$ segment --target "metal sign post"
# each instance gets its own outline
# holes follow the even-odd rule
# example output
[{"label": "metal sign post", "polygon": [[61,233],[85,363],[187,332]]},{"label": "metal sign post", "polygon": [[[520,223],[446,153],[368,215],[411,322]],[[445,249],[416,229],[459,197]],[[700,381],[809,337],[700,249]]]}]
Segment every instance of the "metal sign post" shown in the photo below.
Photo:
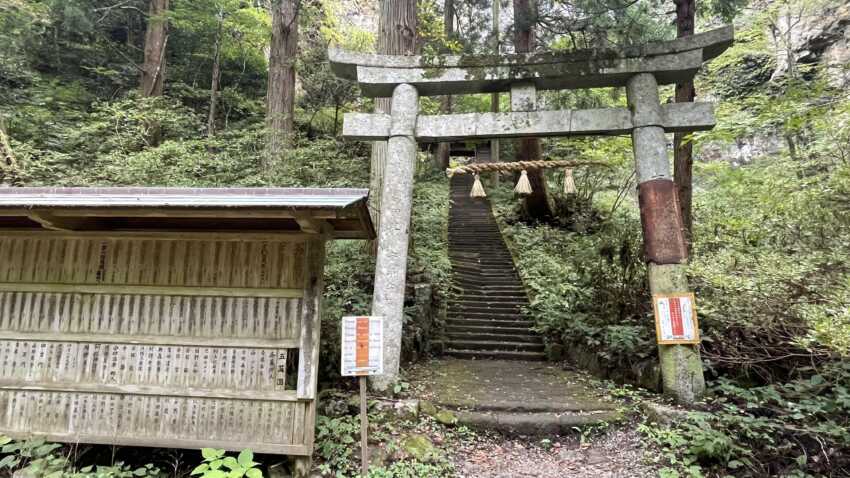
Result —
[{"label": "metal sign post", "polygon": [[342,317],[342,334],[341,375],[346,376],[358,376],[360,397],[361,439],[361,476],[367,476],[369,459],[368,448],[368,417],[366,377],[370,375],[379,375],[383,373],[383,317]]}]

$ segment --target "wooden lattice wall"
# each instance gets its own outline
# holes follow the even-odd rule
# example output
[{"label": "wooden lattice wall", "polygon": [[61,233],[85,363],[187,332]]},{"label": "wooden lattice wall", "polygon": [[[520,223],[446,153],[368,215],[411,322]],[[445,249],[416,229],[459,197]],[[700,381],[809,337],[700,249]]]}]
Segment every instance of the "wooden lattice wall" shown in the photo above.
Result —
[{"label": "wooden lattice wall", "polygon": [[269,236],[192,234],[151,236],[5,232],[0,235],[0,433],[15,435],[37,434],[58,441],[197,448],[215,447],[307,456],[312,450],[315,415],[315,380],[318,358],[319,308],[324,242],[307,236]]}]

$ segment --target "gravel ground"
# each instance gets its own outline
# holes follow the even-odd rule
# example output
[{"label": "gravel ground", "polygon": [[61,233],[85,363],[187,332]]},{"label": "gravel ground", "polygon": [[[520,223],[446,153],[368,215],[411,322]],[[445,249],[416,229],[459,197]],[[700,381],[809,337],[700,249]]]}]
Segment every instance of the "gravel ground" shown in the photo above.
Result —
[{"label": "gravel ground", "polygon": [[550,478],[572,477],[579,478],[640,478],[657,477],[657,467],[647,462],[650,451],[645,448],[640,435],[631,428],[621,428],[610,432],[582,445],[569,438],[555,439],[548,450],[535,443],[520,439],[515,440],[496,437],[482,438],[474,443],[454,451],[451,458],[455,464],[458,476],[473,478],[531,477]]}]

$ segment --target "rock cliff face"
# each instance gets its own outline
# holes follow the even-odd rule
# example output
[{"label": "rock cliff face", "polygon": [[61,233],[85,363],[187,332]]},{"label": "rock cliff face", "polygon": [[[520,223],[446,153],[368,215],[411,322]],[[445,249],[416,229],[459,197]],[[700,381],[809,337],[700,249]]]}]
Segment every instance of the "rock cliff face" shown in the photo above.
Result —
[{"label": "rock cliff face", "polygon": [[786,145],[782,138],[774,133],[766,132],[763,134],[737,138],[735,141],[728,143],[714,142],[702,145],[697,154],[698,161],[725,161],[737,166],[748,164],[760,157],[778,154]]},{"label": "rock cliff face", "polygon": [[[778,82],[790,74],[800,74],[805,78],[806,65],[816,65],[822,67],[828,81],[834,88],[850,88],[850,0],[793,0],[782,5],[777,11],[774,21],[768,23],[766,34],[768,45],[743,55],[740,61],[729,65],[718,75],[719,81],[713,81],[712,90],[700,92],[702,101],[735,101],[757,91],[770,90],[770,82]],[[699,144],[696,158],[702,161],[726,161],[736,165],[743,165],[763,157],[778,154],[788,148],[787,142],[780,133],[772,131],[762,131],[757,134],[738,138],[732,142],[718,141]],[[772,8],[780,3],[775,0],[765,8]]]},{"label": "rock cliff face", "polygon": [[777,68],[773,74],[774,79],[788,73],[792,61],[797,64],[805,64],[820,63],[825,67],[832,86],[841,87],[850,85],[850,24],[850,0],[816,2],[794,2],[789,6],[780,10],[776,23],[772,26],[770,34],[777,54]]}]

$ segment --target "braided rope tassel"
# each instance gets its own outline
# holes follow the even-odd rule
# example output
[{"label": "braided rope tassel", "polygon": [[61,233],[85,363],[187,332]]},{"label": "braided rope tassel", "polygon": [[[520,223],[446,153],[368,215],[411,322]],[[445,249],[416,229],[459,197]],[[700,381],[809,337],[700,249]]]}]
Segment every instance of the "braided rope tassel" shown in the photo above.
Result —
[{"label": "braided rope tassel", "polygon": [[532,193],[532,189],[528,177],[526,170],[522,170],[521,175],[514,189],[514,192],[519,195],[524,196],[530,195]]},{"label": "braided rope tassel", "polygon": [[474,184],[470,193],[470,198],[483,198],[487,197],[482,184],[480,180],[480,174],[475,174]]},{"label": "braided rope tassel", "polygon": [[573,175],[573,170],[570,168],[566,168],[565,171],[563,192],[567,195],[572,194],[576,194],[577,191]]}]

